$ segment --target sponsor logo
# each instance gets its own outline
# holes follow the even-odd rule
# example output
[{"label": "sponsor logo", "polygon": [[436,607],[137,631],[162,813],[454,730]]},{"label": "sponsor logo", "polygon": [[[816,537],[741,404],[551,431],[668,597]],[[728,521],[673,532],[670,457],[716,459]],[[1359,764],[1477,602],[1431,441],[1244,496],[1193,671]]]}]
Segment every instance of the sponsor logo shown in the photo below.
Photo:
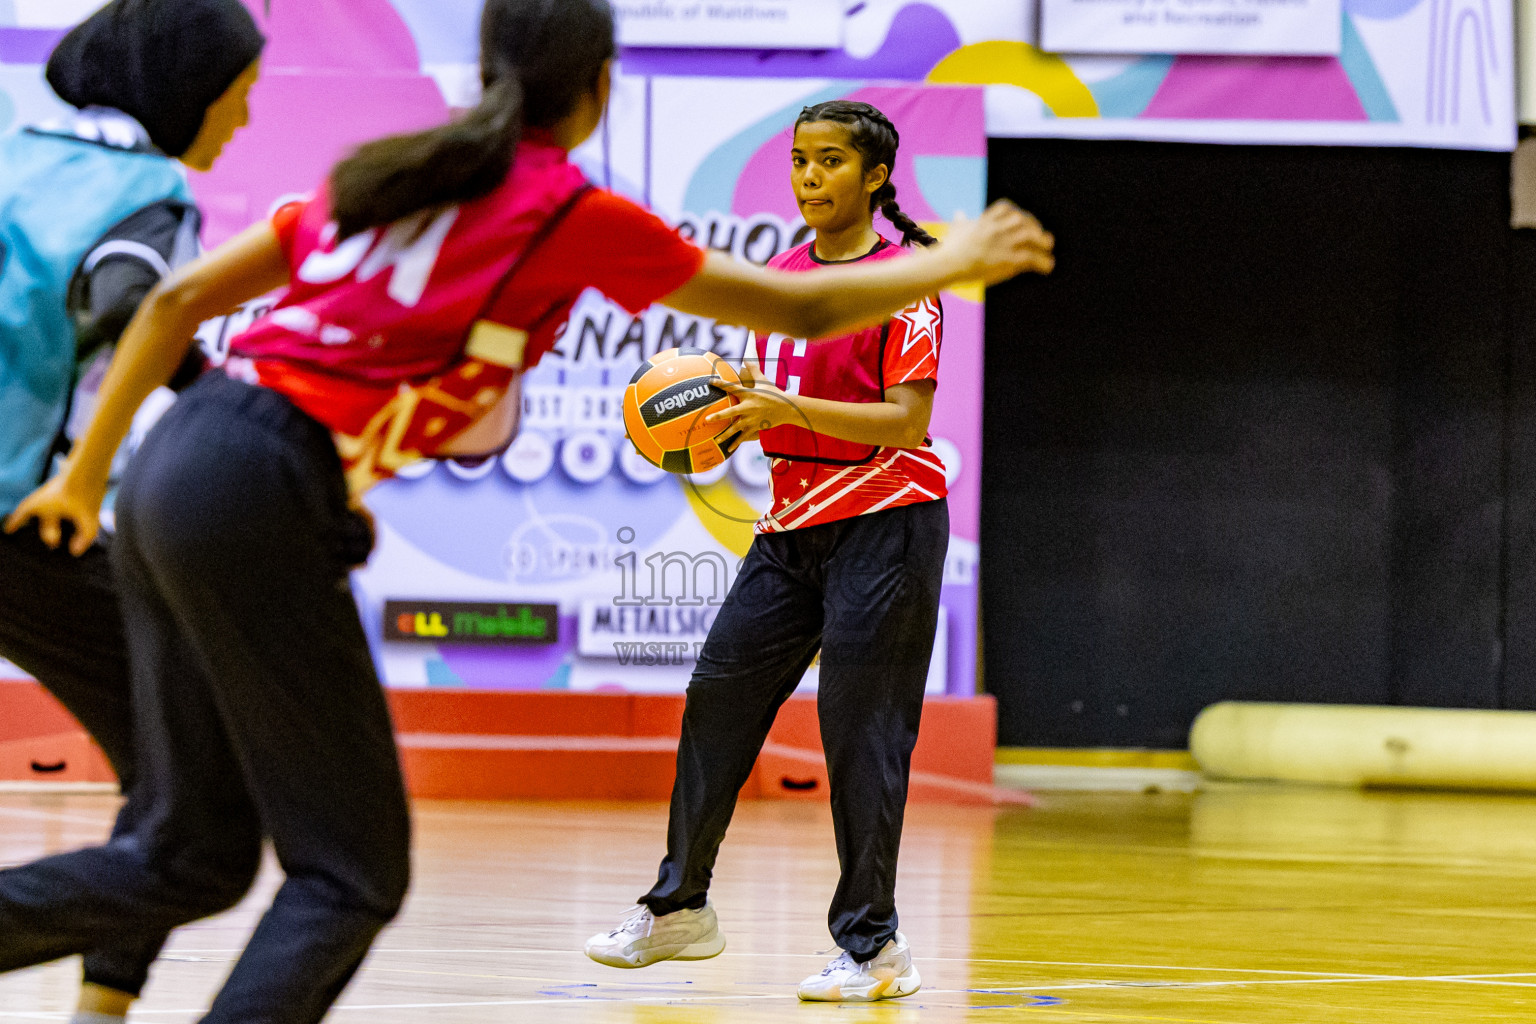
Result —
[{"label": "sponsor logo", "polygon": [[670,395],[653,404],[653,415],[659,419],[671,410],[685,408],[695,401],[707,397],[711,389],[708,384],[692,387],[680,392]]},{"label": "sponsor logo", "polygon": [[711,383],[690,379],[669,386],[647,399],[640,408],[642,418],[647,426],[654,426],[694,410],[702,410],[714,402],[726,396],[726,392]]},{"label": "sponsor logo", "polygon": [[718,609],[714,607],[618,607],[600,600],[583,601],[579,610],[577,651],[582,657],[615,659],[625,665],[679,665],[692,660],[705,639]]},{"label": "sponsor logo", "polygon": [[470,644],[546,644],[558,641],[558,608],[552,604],[387,600],[384,611],[384,635],[386,640]]}]

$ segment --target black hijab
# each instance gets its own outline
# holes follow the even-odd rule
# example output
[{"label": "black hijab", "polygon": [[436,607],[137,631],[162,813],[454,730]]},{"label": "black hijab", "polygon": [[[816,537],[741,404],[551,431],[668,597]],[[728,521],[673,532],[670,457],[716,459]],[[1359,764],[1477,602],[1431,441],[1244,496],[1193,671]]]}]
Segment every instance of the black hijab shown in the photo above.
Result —
[{"label": "black hijab", "polygon": [[120,110],[142,123],[153,143],[169,156],[180,157],[192,146],[209,108],[259,55],[266,41],[248,10],[237,0],[114,0],[70,31],[56,47],[47,65],[46,79],[61,98],[75,107],[104,106]]}]

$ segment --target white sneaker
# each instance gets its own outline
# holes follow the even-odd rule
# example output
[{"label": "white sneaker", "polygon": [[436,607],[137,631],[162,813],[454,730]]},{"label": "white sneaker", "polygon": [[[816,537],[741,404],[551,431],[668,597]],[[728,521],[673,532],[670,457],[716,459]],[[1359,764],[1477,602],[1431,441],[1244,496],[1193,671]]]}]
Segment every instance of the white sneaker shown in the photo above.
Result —
[{"label": "white sneaker", "polygon": [[657,917],[645,906],[637,906],[615,930],[593,936],[585,945],[585,953],[592,960],[615,968],[639,968],[667,959],[700,960],[717,956],[725,947],[725,940],[719,931],[715,911],[707,900],[704,908],[697,910],[686,909]]},{"label": "white sneaker", "polygon": [[855,962],[847,952],[842,952],[819,973],[802,981],[797,992],[802,1001],[870,1001],[907,996],[918,991],[922,981],[913,964],[905,937],[898,931],[875,958],[863,964]]}]

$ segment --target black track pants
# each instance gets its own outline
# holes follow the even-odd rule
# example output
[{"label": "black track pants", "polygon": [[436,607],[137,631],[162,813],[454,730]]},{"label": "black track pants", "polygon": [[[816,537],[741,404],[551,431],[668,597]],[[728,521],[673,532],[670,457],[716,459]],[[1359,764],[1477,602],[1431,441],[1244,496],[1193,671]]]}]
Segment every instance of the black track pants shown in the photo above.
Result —
[{"label": "black track pants", "polygon": [[[139,802],[133,796],[135,772],[128,660],[116,588],[106,548],[97,543],[79,557],[43,545],[33,524],[14,534],[0,534],[0,654],[34,676],[69,710],[99,744],[119,778],[126,800],[115,823],[114,836],[130,831]],[[138,995],[166,935],[161,931],[85,953],[84,981]]]},{"label": "black track pants", "polygon": [[861,962],[873,958],[898,929],[894,888],[912,750],[916,740],[936,624],[948,536],[947,502],[938,500],[756,538],[715,620],[689,683],[669,819],[668,848],[655,887],[640,901],[658,915],[703,904],[717,854],[737,800],[780,705],[792,693],[817,651],[821,651],[818,711],[828,771],[841,877],[827,918],[834,941]]},{"label": "black track pants", "polygon": [[359,521],[348,511],[338,457],[326,431],[278,394],[209,373],[187,390],[152,432],[130,466],[117,506],[118,535],[113,554],[132,668],[134,737],[143,802],[130,832],[99,846],[0,873],[0,970],[9,970],[117,942],[141,940],[232,905],[247,889],[257,869],[263,836],[270,839],[287,877],[204,1021],[309,1024],[320,1020],[360,964],[377,932],[396,914],[408,882],[409,817],[388,713],[349,590],[348,566],[361,559]]}]

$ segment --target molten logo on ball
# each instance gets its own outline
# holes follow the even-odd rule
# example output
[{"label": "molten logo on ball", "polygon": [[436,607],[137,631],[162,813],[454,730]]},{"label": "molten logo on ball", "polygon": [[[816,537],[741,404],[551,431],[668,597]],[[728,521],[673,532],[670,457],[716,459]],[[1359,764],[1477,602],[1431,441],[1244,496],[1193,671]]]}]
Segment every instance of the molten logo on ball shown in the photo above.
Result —
[{"label": "molten logo on ball", "polygon": [[686,410],[696,401],[709,398],[713,394],[722,396],[726,393],[710,385],[694,386],[690,384],[678,393],[664,393],[660,400],[651,403],[651,414],[647,419],[649,423],[661,422],[671,410]]}]

